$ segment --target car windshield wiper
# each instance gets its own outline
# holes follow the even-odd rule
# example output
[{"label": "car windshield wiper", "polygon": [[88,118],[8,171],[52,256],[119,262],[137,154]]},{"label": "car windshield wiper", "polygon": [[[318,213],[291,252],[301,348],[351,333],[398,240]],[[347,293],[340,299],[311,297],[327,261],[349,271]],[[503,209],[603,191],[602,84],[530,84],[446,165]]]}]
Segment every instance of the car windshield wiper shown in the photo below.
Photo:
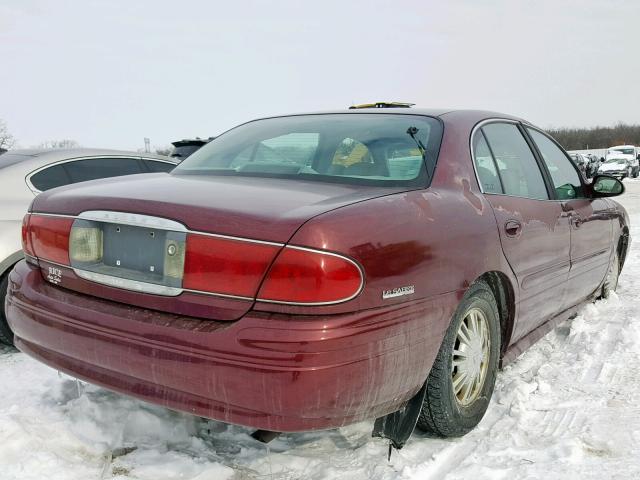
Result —
[{"label": "car windshield wiper", "polygon": [[416,137],[416,133],[417,134],[419,130],[416,126],[412,126],[408,128],[406,133],[412,138],[417,145],[421,153],[424,162],[425,159],[426,161],[426,149],[424,145],[421,140]]}]

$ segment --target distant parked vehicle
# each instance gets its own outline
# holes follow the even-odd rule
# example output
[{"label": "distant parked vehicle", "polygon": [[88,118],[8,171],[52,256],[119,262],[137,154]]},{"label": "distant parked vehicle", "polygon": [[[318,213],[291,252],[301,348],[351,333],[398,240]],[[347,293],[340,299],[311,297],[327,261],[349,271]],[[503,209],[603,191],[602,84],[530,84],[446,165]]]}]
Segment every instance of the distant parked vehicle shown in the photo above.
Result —
[{"label": "distant parked vehicle", "polygon": [[585,155],[578,153],[571,153],[570,156],[571,158],[579,169],[583,174],[586,178],[587,176],[587,166],[589,162],[589,160]]},{"label": "distant parked vehicle", "polygon": [[586,174],[587,178],[593,178],[597,174],[600,163],[600,159],[596,155],[592,154],[586,154],[588,161],[586,168]]},{"label": "distant parked vehicle", "polygon": [[185,139],[173,142],[171,143],[174,147],[173,151],[171,152],[170,157],[177,159],[180,161],[182,161],[194,153],[202,147],[214,139],[216,137],[210,137],[206,139],[201,139],[197,137],[194,139]]},{"label": "distant parked vehicle", "polygon": [[0,148],[0,155],[1,155],[7,152],[7,150],[2,148]]},{"label": "distant parked vehicle", "polygon": [[[22,220],[35,196],[40,193],[60,186],[92,180],[134,174],[154,172],[166,172],[173,169],[178,162],[167,157],[112,150],[94,149],[56,149],[54,150],[11,150],[0,157],[0,236],[0,305],[4,305],[4,300],[6,295],[8,274],[16,263],[23,258],[20,233]],[[0,342],[12,344],[13,335],[6,321],[4,308],[0,308]]]},{"label": "distant parked vehicle", "polygon": [[629,164],[627,160],[624,158],[611,157],[604,161],[600,166],[598,170],[598,174],[608,175],[616,178],[623,179],[631,176],[632,172],[632,168]]},{"label": "distant parked vehicle", "polygon": [[614,159],[624,159],[628,165],[628,176],[634,178],[638,177],[640,170],[639,155],[640,157],[640,148],[630,145],[623,145],[619,146],[611,147],[607,150],[605,160],[607,162]]}]

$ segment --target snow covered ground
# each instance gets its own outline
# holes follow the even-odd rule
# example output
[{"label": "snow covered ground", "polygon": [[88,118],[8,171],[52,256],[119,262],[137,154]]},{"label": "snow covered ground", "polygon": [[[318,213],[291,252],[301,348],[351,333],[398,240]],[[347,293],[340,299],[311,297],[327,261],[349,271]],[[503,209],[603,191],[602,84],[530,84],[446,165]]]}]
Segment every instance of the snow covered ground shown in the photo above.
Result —
[{"label": "snow covered ground", "polygon": [[284,435],[267,446],[252,440],[249,430],[173,412],[75,381],[12,350],[0,348],[0,479],[81,480],[110,478],[162,480],[167,479],[213,480],[232,479],[443,479],[640,479],[640,408],[637,399],[640,389],[640,318],[636,286],[640,286],[640,180],[625,181],[629,191],[621,198],[632,218],[632,248],[620,280],[618,296],[585,307],[577,318],[555,329],[499,375],[494,399],[480,427],[462,439],[448,441],[428,439],[416,433],[405,448],[387,461],[387,443],[370,437],[371,421],[332,431]]}]

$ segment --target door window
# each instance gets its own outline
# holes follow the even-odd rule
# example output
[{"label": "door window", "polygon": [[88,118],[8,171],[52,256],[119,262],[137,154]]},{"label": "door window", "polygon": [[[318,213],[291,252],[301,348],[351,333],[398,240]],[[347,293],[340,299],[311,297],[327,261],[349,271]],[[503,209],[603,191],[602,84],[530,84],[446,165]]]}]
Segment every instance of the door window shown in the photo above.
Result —
[{"label": "door window", "polygon": [[71,183],[70,179],[65,169],[63,164],[58,164],[42,170],[33,175],[30,179],[31,182],[34,187],[41,192]]},{"label": "door window", "polygon": [[545,200],[549,198],[540,168],[533,154],[521,132],[515,124],[507,123],[492,123],[482,127],[488,144],[494,157],[504,189],[504,194],[522,197]]},{"label": "door window", "polygon": [[496,168],[493,157],[490,151],[487,143],[481,131],[477,131],[474,137],[474,160],[477,174],[484,193],[489,193],[500,194],[504,193],[501,184]]},{"label": "door window", "polygon": [[546,165],[550,173],[557,198],[562,200],[583,197],[582,183],[577,171],[563,151],[551,140],[545,135],[533,129],[527,128],[527,130],[537,146]]},{"label": "door window", "polygon": [[149,160],[144,159],[143,162],[148,171],[153,172],[168,172],[174,169],[176,165],[172,163],[159,161]]},{"label": "door window", "polygon": [[73,183],[99,179],[133,174],[142,173],[141,167],[137,159],[133,158],[101,158],[97,159],[87,159],[70,162],[64,164],[67,171]]}]

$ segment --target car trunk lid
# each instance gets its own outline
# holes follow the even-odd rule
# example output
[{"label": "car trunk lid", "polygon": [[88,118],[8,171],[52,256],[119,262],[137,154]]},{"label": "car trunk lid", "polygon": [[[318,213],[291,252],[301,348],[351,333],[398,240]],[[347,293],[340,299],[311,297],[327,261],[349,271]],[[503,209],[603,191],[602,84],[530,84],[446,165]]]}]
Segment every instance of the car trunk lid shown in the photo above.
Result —
[{"label": "car trunk lid", "polygon": [[[66,288],[129,304],[186,315],[221,320],[236,320],[251,308],[264,275],[279,252],[301,225],[311,218],[331,210],[368,199],[397,192],[403,189],[359,186],[262,178],[184,176],[161,174],[151,174],[92,182],[45,192],[34,201],[32,218],[58,219],[68,227],[72,223],[69,244],[75,246],[67,265],[62,262],[39,260],[45,277]],[[87,247],[100,241],[99,259]],[[250,256],[249,275],[245,266],[237,269],[236,264],[245,261]]]}]

